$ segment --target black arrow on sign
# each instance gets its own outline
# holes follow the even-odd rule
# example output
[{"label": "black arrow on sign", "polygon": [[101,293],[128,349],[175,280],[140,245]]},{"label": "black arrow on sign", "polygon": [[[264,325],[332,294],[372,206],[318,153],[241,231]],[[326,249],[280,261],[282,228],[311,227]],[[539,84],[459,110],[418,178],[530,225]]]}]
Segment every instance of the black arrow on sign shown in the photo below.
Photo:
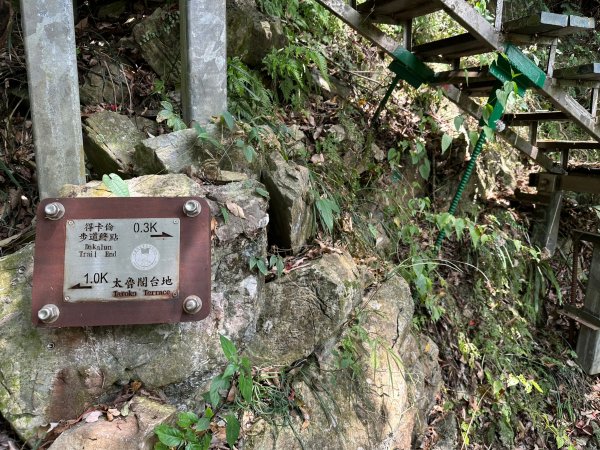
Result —
[{"label": "black arrow on sign", "polygon": [[70,289],[91,289],[94,287],[92,286],[82,286],[81,283],[77,283],[77,284],[69,288]]},{"label": "black arrow on sign", "polygon": [[156,238],[161,238],[172,237],[172,235],[165,233],[167,232],[162,232],[162,234],[158,235],[152,235],[149,237]]}]

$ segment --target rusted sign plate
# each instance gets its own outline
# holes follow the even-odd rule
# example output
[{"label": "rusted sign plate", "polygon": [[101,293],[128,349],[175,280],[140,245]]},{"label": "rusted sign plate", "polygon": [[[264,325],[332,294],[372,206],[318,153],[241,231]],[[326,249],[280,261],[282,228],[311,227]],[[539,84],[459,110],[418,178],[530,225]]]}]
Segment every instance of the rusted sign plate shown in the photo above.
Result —
[{"label": "rusted sign plate", "polygon": [[46,199],[38,206],[32,301],[32,321],[36,326],[51,327],[167,323],[202,320],[210,313],[210,208],[204,199],[191,197],[173,198],[70,198]]}]

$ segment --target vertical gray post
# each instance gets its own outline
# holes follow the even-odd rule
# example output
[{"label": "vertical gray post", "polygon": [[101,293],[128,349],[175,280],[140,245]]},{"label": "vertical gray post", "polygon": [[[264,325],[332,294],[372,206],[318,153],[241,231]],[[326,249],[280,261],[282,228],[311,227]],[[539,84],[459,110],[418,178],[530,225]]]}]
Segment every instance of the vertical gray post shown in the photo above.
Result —
[{"label": "vertical gray post", "polygon": [[73,10],[72,0],[21,0],[21,6],[30,100],[32,115],[38,182],[41,199],[56,196],[61,186],[66,183],[81,184],[85,182],[85,173],[80,111]]},{"label": "vertical gray post", "polygon": [[188,123],[195,122],[202,124],[208,122],[211,116],[220,115],[227,109],[227,77],[226,42],[226,0],[180,0],[182,63],[182,92],[183,114],[184,121]]},{"label": "vertical gray post", "polygon": [[[587,327],[582,325],[580,331],[576,350],[580,364],[585,372],[591,375],[600,373],[600,331],[595,331]],[[600,243],[594,243],[593,253],[584,304],[585,309],[596,316],[600,316]]]}]

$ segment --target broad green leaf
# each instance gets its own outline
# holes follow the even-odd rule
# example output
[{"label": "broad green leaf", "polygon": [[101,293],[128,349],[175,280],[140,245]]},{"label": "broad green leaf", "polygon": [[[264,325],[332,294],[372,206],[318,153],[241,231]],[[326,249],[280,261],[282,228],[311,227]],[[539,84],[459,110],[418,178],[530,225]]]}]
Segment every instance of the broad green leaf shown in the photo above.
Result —
[{"label": "broad green leaf", "polygon": [[368,228],[370,232],[374,239],[377,239],[378,235],[378,231],[377,231],[376,227],[371,224],[368,224]]},{"label": "broad green leaf", "polygon": [[103,175],[102,180],[105,185],[108,189],[110,191],[118,197],[130,197],[128,186],[124,180],[117,174],[112,173],[108,175]]},{"label": "broad green leaf", "polygon": [[155,444],[153,449],[156,450],[170,450],[170,447],[167,446],[160,441]]},{"label": "broad green leaf", "polygon": [[391,161],[395,159],[398,152],[397,151],[395,148],[390,148],[388,151],[387,157],[388,161]]},{"label": "broad green leaf", "polygon": [[269,199],[270,195],[268,191],[262,188],[258,187],[255,190],[256,193],[267,199]]},{"label": "broad green leaf", "polygon": [[225,417],[226,421],[226,439],[229,446],[233,448],[237,441],[239,436],[240,430],[240,424],[237,418],[234,415],[230,414]]},{"label": "broad green leaf", "polygon": [[161,101],[160,103],[164,110],[168,111],[172,113],[173,111],[173,106],[170,102],[166,101]]},{"label": "broad green leaf", "polygon": [[496,97],[499,103],[505,108],[506,108],[507,98],[508,100],[508,94],[502,89],[497,89],[496,92]]},{"label": "broad green leaf", "polygon": [[199,419],[195,425],[194,429],[199,432],[204,431],[209,429],[210,425],[210,418],[206,417],[203,417]]},{"label": "broad green leaf", "polygon": [[278,277],[282,275],[284,270],[284,263],[282,258],[280,257],[278,257],[276,265],[277,273],[277,275]]},{"label": "broad green leaf", "polygon": [[214,413],[212,409],[213,408],[208,407],[205,409],[204,416],[205,417],[209,419],[212,419],[214,417]]},{"label": "broad green leaf", "polygon": [[181,412],[178,416],[177,425],[181,428],[188,428],[194,423],[198,421],[198,416],[194,413],[190,411],[185,411],[187,412]]},{"label": "broad green leaf", "polygon": [[430,163],[429,159],[425,158],[422,163],[419,167],[419,172],[422,178],[426,180],[429,178],[430,172]]},{"label": "broad green leaf", "polygon": [[221,396],[220,391],[223,391],[229,389],[230,383],[228,379],[225,379],[219,376],[212,379],[209,394],[209,398],[211,405],[216,407],[219,403]]},{"label": "broad green leaf", "polygon": [[264,260],[260,259],[257,259],[256,263],[257,267],[261,273],[261,274],[266,275],[268,274],[268,270]]},{"label": "broad green leaf", "polygon": [[237,370],[237,366],[235,364],[231,363],[229,364],[228,364],[225,370],[222,375],[223,378],[231,378],[236,371]]},{"label": "broad green leaf", "polygon": [[466,222],[463,218],[459,218],[455,220],[454,225],[456,235],[458,240],[462,239],[463,233],[466,226]]},{"label": "broad green leaf", "polygon": [[167,120],[167,125],[173,129],[173,131],[178,131],[187,129],[187,126],[183,120],[177,116],[173,116]]},{"label": "broad green leaf", "polygon": [[188,442],[186,445],[184,450],[205,450],[201,442]]},{"label": "broad green leaf", "polygon": [[251,145],[246,145],[244,148],[244,155],[249,164],[250,163],[253,161],[253,160],[256,153],[254,149]]},{"label": "broad green leaf", "polygon": [[462,115],[459,115],[454,118],[454,124],[456,131],[460,131],[460,129],[465,119]]},{"label": "broad green leaf", "polygon": [[250,402],[252,399],[252,390],[253,382],[252,377],[247,375],[241,372],[238,379],[238,386],[243,398],[246,402]]},{"label": "broad green leaf", "polygon": [[269,266],[270,268],[275,266],[277,258],[277,255],[271,255],[269,259]]},{"label": "broad green leaf", "polygon": [[164,109],[160,111],[159,112],[156,117],[156,121],[159,123],[164,122],[162,121],[167,121],[172,118],[174,114],[172,110],[168,110]]},{"label": "broad green leaf", "polygon": [[442,135],[441,149],[443,155],[448,149],[452,143],[453,139],[452,137],[445,133]]},{"label": "broad green leaf", "polygon": [[223,216],[224,222],[226,224],[228,223],[229,219],[229,212],[226,207],[221,206],[220,209],[221,212]]},{"label": "broad green leaf", "polygon": [[249,269],[252,270],[255,268],[258,260],[258,258],[254,257],[252,257],[249,261]]},{"label": "broad green leaf", "polygon": [[322,222],[325,226],[328,231],[331,232],[333,231],[333,215],[332,210],[330,204],[327,199],[319,198],[315,203],[316,207],[318,211]]},{"label": "broad green leaf", "polygon": [[494,142],[494,131],[488,126],[484,126],[483,129],[485,136],[489,143],[490,142]]},{"label": "broad green leaf", "polygon": [[212,439],[212,434],[210,433],[208,433],[203,436],[201,441],[200,442],[200,450],[209,450]]},{"label": "broad green leaf", "polygon": [[237,350],[234,344],[224,335],[220,335],[220,339],[221,347],[227,360],[231,362],[237,362],[238,356]]},{"label": "broad green leaf", "polygon": [[474,147],[478,139],[479,135],[479,133],[475,131],[469,131],[468,133],[470,145],[472,149]]},{"label": "broad green leaf", "polygon": [[228,111],[224,111],[222,115],[223,120],[228,128],[231,132],[235,127],[235,120],[233,116]]},{"label": "broad green leaf", "polygon": [[174,428],[166,424],[159,424],[154,430],[160,442],[169,447],[176,447],[183,443],[183,434],[181,431]]}]

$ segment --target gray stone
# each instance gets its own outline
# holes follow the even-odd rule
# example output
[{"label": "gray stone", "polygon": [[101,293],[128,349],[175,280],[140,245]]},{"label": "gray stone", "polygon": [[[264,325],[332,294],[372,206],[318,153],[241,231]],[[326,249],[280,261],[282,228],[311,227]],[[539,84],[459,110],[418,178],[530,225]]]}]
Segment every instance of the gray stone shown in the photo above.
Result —
[{"label": "gray stone", "polygon": [[308,169],[293,162],[286,162],[278,152],[272,152],[267,158],[267,166],[263,172],[263,181],[270,194],[270,203],[271,225],[269,229],[270,241],[274,243],[281,249],[288,249],[295,253],[299,251],[315,233],[315,220],[313,208],[310,199],[310,182]]},{"label": "gray stone", "polygon": [[176,413],[176,409],[172,406],[161,404],[147,398],[138,396],[133,399],[129,408],[129,414],[125,417],[118,417],[110,422],[102,417],[96,422],[89,423],[83,422],[63,432],[52,444],[48,449],[53,450],[75,449],[82,450],[153,450],[156,439],[153,431],[156,426],[172,419]]},{"label": "gray stone", "polygon": [[[224,367],[225,361],[219,342],[219,334],[225,334],[241,349],[253,340],[258,311],[263,301],[263,277],[249,269],[249,258],[266,258],[266,200],[254,192],[261,185],[254,181],[202,188],[184,175],[151,176],[127,180],[132,195],[169,196],[206,194],[214,217],[214,233],[211,276],[212,288],[210,317],[198,322],[140,326],[123,326],[84,328],[38,329],[33,327],[30,320],[33,246],[29,246],[17,253],[0,259],[0,405],[0,412],[24,439],[31,440],[50,422],[78,417],[88,405],[112,400],[123,384],[133,379],[140,381],[150,389],[162,388],[172,403],[182,405],[199,401],[207,381]],[[110,195],[98,182],[84,187],[66,186],[62,194],[79,195]],[[231,215],[225,224],[219,211],[228,201],[243,208],[245,219]]]},{"label": "gray stone", "polygon": [[143,57],[162,80],[168,83],[178,83],[180,79],[181,71],[179,24],[179,11],[167,11],[157,8],[154,13],[135,26],[132,33],[135,40],[139,46]]},{"label": "gray stone", "polygon": [[116,62],[112,59],[101,59],[98,63],[86,70],[83,79],[83,83],[80,87],[80,100],[83,105],[90,105],[94,106],[102,103],[117,104],[117,105],[129,102],[130,98],[130,89],[128,86],[128,81],[125,76],[125,71],[130,69],[122,62]]},{"label": "gray stone", "polygon": [[198,133],[193,129],[187,129],[178,131],[143,140],[136,148],[134,158],[141,174],[155,174],[178,173],[191,165],[197,160],[196,155],[196,147],[198,139]]},{"label": "gray stone", "polygon": [[80,115],[79,95],[73,11],[72,0],[57,0],[52,2],[24,1],[21,5],[21,16],[24,30],[23,39],[25,43],[29,94],[32,116],[39,192],[42,199],[55,196],[62,185],[66,183],[79,184],[85,182],[85,170]]},{"label": "gray stone", "polygon": [[283,48],[287,42],[280,19],[266,16],[258,11],[252,2],[245,2],[238,0],[227,0],[227,53],[231,56],[239,56],[243,63],[253,67],[258,67],[266,55],[273,49]]},{"label": "gray stone", "polygon": [[397,277],[386,282],[365,299],[361,316],[370,341],[364,343],[362,371],[336,370],[335,359],[331,354],[320,355],[320,369],[315,367],[294,385],[296,395],[309,422],[295,416],[290,418],[294,431],[287,427],[276,428],[263,424],[248,433],[248,440],[245,448],[255,450],[282,448],[288,449],[317,448],[325,450],[364,449],[409,449],[414,436],[419,434],[425,423],[422,419],[434,399],[434,394],[425,384],[431,382],[433,387],[437,387],[440,379],[440,370],[437,364],[437,347],[427,339],[412,336],[409,332],[412,320],[412,297],[405,281]]},{"label": "gray stone", "polygon": [[117,19],[126,12],[127,2],[124,0],[119,0],[114,2],[100,6],[97,14],[99,19],[107,19],[105,18],[113,19]]},{"label": "gray stone", "polygon": [[276,363],[284,366],[291,365],[293,362],[307,357],[316,351],[322,351],[336,341],[347,318],[362,297],[362,288],[359,271],[351,257],[346,254],[326,254],[322,258],[312,262],[305,268],[293,272],[266,284],[265,303],[257,323],[257,335],[248,351],[254,363]]},{"label": "gray stone", "polygon": [[110,111],[102,111],[92,115],[87,119],[83,128],[85,132],[84,147],[88,160],[98,174],[117,173],[123,177],[131,176],[134,171],[133,157],[136,145],[144,139],[144,135],[140,132],[134,123],[126,116]]}]

